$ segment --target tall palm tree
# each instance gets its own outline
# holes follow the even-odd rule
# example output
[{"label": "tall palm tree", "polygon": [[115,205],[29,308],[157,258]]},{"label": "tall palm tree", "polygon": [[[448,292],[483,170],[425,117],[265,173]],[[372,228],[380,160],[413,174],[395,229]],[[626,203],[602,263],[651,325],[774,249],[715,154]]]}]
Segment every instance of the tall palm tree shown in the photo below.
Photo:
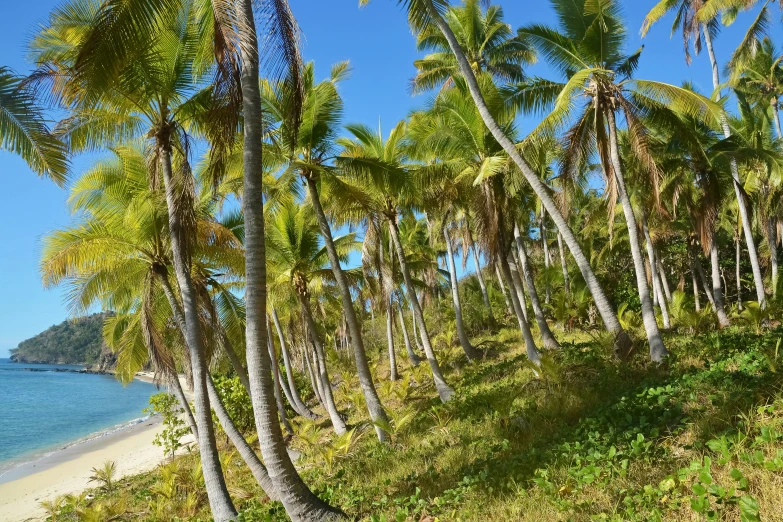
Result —
[{"label": "tall palm tree", "polygon": [[[641,29],[644,36],[651,26],[672,10],[677,9],[678,13],[673,28],[681,21],[683,25],[684,42],[686,50],[686,61],[690,62],[688,51],[688,40],[693,39],[697,53],[701,49],[699,31],[703,34],[704,42],[707,49],[712,69],[713,99],[718,100],[722,97],[718,62],[714,51],[713,38],[717,33],[717,17],[723,10],[749,7],[755,0],[749,2],[733,0],[681,0],[677,1],[661,0],[648,14]],[[765,296],[759,260],[750,222],[748,210],[743,199],[740,176],[736,162],[732,162],[731,169],[735,194],[739,210],[739,215],[743,223],[743,230],[751,264],[758,303],[762,308],[765,304]],[[744,50],[755,37],[757,33],[764,30],[767,10],[765,4],[741,46]],[[721,118],[721,126],[724,137],[729,138],[732,133],[725,113]],[[746,53],[741,51],[741,55]]]},{"label": "tall palm tree", "polygon": [[[444,17],[462,47],[475,74],[487,72],[499,81],[506,82],[518,82],[523,80],[524,76],[522,67],[535,62],[535,52],[524,40],[513,34],[510,26],[503,21],[503,9],[498,5],[489,5],[482,10],[482,0],[463,0],[462,5],[447,8]],[[429,26],[417,35],[417,50],[422,51],[433,51],[422,59],[416,60],[414,64],[418,72],[411,82],[414,93],[424,91],[437,87],[450,85],[454,77],[460,75],[459,66],[450,50],[448,42],[437,27]]]},{"label": "tall palm tree", "polygon": [[[615,335],[615,352],[626,354],[631,348],[631,339],[623,329],[611,304],[599,283],[581,246],[557,207],[546,187],[522,156],[497,122],[485,100],[476,77],[463,49],[453,31],[443,17],[449,2],[442,0],[397,0],[408,9],[410,25],[417,33],[432,25],[438,28],[446,40],[456,60],[461,75],[465,78],[471,95],[488,129],[523,175],[554,221],[573,256],[594,299],[597,308],[608,330]],[[370,0],[360,0],[360,5],[365,5]]]},{"label": "tall palm tree", "polygon": [[[620,154],[617,118],[618,113],[623,115],[628,125],[628,134],[634,152],[656,184],[660,175],[658,167],[650,154],[646,129],[639,119],[643,113],[652,111],[664,113],[668,111],[699,115],[708,119],[719,112],[719,107],[689,90],[655,81],[632,79],[632,75],[638,64],[641,49],[629,55],[624,53],[625,32],[619,6],[612,0],[600,0],[601,10],[591,8],[585,0],[576,1],[553,0],[552,4],[558,14],[561,30],[535,25],[520,29],[567,79],[556,99],[553,110],[534,132],[545,134],[557,130],[573,119],[575,123],[566,134],[566,159],[562,165],[565,172],[586,159],[590,151],[598,152],[610,196],[610,210],[614,205],[614,197],[619,198],[625,217],[641,303],[643,320],[650,348],[650,358],[657,362],[665,358],[666,350],[658,328],[647,283],[636,218],[624,176],[624,166]],[[587,100],[580,115],[575,114],[573,101],[576,96],[584,96]]]},{"label": "tall palm tree", "polygon": [[731,80],[735,89],[760,106],[768,110],[775,127],[778,138],[783,139],[779,114],[780,106],[779,98],[783,95],[783,55],[777,50],[769,37],[765,37],[758,45],[756,51],[750,58],[735,66]]},{"label": "tall palm tree", "polygon": [[296,91],[290,81],[264,82],[262,95],[265,109],[272,115],[272,120],[280,123],[276,130],[275,142],[281,146],[279,153],[287,162],[287,170],[301,177],[306,183],[310,201],[313,207],[339,291],[349,329],[358,376],[370,417],[375,424],[379,440],[386,441],[386,435],[381,426],[388,423],[385,411],[375,388],[366,353],[360,323],[355,311],[349,282],[339,262],[340,257],[335,246],[330,224],[321,201],[321,191],[337,173],[331,165],[336,149],[335,140],[342,111],[343,103],[336,86],[349,72],[347,61],[335,65],[328,80],[316,83],[313,63],[306,64],[302,72],[302,118],[294,125],[285,116],[292,111],[297,101]]},{"label": "tall palm tree", "polygon": [[345,183],[341,195],[334,194],[335,198],[341,199],[359,221],[369,213],[387,225],[403,277],[406,291],[414,313],[418,321],[424,350],[431,369],[437,391],[443,402],[448,402],[454,391],[445,381],[433,348],[421,305],[418,298],[400,235],[399,216],[405,204],[411,202],[415,187],[410,173],[404,166],[406,159],[405,153],[406,145],[405,140],[406,126],[404,121],[394,127],[385,141],[380,131],[375,131],[363,125],[350,125],[346,127],[353,138],[338,140],[343,149],[336,163],[346,174],[349,183]]},{"label": "tall palm tree", "polygon": [[0,150],[8,150],[22,157],[34,172],[48,177],[60,186],[64,184],[68,169],[67,153],[64,144],[49,132],[42,110],[36,102],[33,92],[23,84],[23,78],[15,75],[8,67],[0,66]]},{"label": "tall palm tree", "polygon": [[187,342],[194,379],[194,399],[199,436],[198,440],[210,504],[215,520],[232,520],[236,513],[225,484],[214,436],[207,386],[207,360],[198,309],[198,299],[191,272],[194,225],[193,206],[193,182],[188,159],[189,140],[188,129],[210,135],[233,134],[234,128],[214,116],[219,94],[209,83],[213,78],[212,56],[204,57],[200,45],[209,35],[204,35],[203,13],[195,9],[184,9],[156,22],[156,31],[145,44],[125,53],[124,60],[105,68],[95,65],[105,59],[105,46],[113,47],[113,32],[102,32],[104,19],[121,12],[115,4],[89,2],[91,23],[72,27],[69,17],[74,13],[57,13],[32,44],[40,70],[53,73],[55,92],[73,113],[59,125],[59,131],[73,151],[110,144],[135,136],[145,136],[150,140],[156,169],[155,176],[162,178],[166,196],[172,258],[187,323]]},{"label": "tall palm tree", "polygon": [[[327,266],[328,258],[325,247],[320,244],[319,229],[311,208],[293,203],[282,206],[272,217],[271,225],[267,229],[267,256],[271,274],[275,275],[274,280],[270,281],[270,292],[278,293],[276,286],[283,285],[297,296],[301,312],[316,352],[316,360],[325,401],[325,405],[336,433],[340,434],[345,433],[346,427],[337,409],[331,390],[322,338],[311,309],[311,301],[314,290],[318,295],[328,283],[334,284],[333,271]],[[356,248],[355,237],[351,234],[334,239],[334,244],[342,261],[346,262],[349,251]]]}]

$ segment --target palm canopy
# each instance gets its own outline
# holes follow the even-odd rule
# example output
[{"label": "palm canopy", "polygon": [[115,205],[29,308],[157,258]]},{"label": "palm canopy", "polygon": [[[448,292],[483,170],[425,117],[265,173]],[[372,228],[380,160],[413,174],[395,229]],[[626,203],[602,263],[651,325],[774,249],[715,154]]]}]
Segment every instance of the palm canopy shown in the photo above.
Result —
[{"label": "palm canopy", "polygon": [[[533,25],[520,29],[520,33],[526,36],[565,78],[566,82],[559,84],[559,91],[550,90],[547,102],[553,105],[552,111],[531,134],[553,134],[569,124],[573,124],[565,136],[566,146],[563,168],[567,171],[588,160],[592,151],[597,150],[606,172],[610,172],[606,147],[608,140],[606,129],[608,113],[621,110],[626,119],[634,152],[642,158],[651,172],[657,171],[646,144],[646,130],[639,118],[654,116],[661,121],[674,118],[674,113],[689,115],[708,121],[716,121],[722,110],[720,106],[685,88],[655,81],[635,79],[632,76],[638,65],[642,48],[628,55],[624,49],[626,34],[619,5],[613,0],[552,0],[560,25],[560,30],[541,25]],[[581,97],[587,102],[580,108],[575,101]]]},{"label": "palm canopy", "polygon": [[[272,296],[293,291],[308,298],[312,295],[319,296],[324,293],[327,286],[333,285],[334,279],[326,249],[323,245],[318,225],[311,207],[293,202],[280,205],[269,217],[269,224],[266,229],[267,260],[269,268],[270,292]],[[347,262],[350,253],[359,247],[354,233],[333,239],[342,262]],[[356,270],[346,270],[346,274],[355,280],[361,273]]]},{"label": "palm canopy", "polygon": [[[513,34],[510,26],[503,21],[503,11],[500,6],[490,5],[482,10],[482,0],[464,0],[463,5],[450,7],[445,14],[445,19],[454,33],[475,73],[487,72],[500,82],[518,82],[524,78],[522,66],[535,62],[535,53],[525,40]],[[424,28],[417,36],[417,47],[419,51],[433,51],[422,59],[416,60],[414,64],[418,72],[411,82],[414,93],[424,91],[443,85],[449,85],[455,77],[460,76],[457,62],[444,36],[437,27],[431,25]]]},{"label": "palm canopy", "polygon": [[7,150],[20,156],[34,172],[49,178],[59,185],[64,185],[68,169],[67,152],[64,144],[51,133],[47,127],[41,108],[36,103],[34,93],[23,84],[23,80],[6,67],[0,67],[0,150]]}]

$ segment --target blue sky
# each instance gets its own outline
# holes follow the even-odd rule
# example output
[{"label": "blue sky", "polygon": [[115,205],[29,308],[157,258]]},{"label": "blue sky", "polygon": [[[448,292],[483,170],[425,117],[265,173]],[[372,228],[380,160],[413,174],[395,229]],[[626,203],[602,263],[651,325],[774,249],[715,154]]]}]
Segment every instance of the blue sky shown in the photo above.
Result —
[{"label": "blue sky", "polygon": [[[380,119],[384,129],[390,128],[424,100],[409,96],[408,83],[414,72],[412,62],[418,55],[405,15],[393,0],[375,0],[365,9],[357,8],[358,0],[289,0],[304,34],[304,52],[306,59],[315,61],[318,77],[326,77],[332,63],[349,59],[353,68],[352,77],[342,85],[346,122],[362,122],[375,126]],[[46,290],[42,288],[38,269],[41,236],[70,222],[70,217],[65,206],[67,192],[31,173],[24,162],[0,150],[0,221],[3,225],[2,250],[0,254],[0,358],[20,342],[67,318],[61,289]],[[670,17],[654,28],[643,42],[638,32],[645,14],[658,0],[623,0],[629,31],[628,46],[630,51],[646,44],[637,76],[678,84],[689,79],[704,93],[712,91],[707,53],[695,58],[691,68],[685,65],[680,35],[669,38]],[[31,68],[25,59],[25,45],[29,38],[59,0],[36,0],[28,3],[4,0],[0,21],[0,63],[25,74]],[[530,23],[554,23],[553,12],[545,0],[500,0],[507,22],[515,28]],[[716,51],[720,59],[726,60],[753,16],[745,13],[733,27],[724,30],[716,42]],[[77,174],[89,165],[87,159],[76,159],[73,171]],[[529,73],[547,76],[546,66],[537,65],[529,69]],[[521,126],[523,130],[530,130],[534,122],[526,119]]]}]

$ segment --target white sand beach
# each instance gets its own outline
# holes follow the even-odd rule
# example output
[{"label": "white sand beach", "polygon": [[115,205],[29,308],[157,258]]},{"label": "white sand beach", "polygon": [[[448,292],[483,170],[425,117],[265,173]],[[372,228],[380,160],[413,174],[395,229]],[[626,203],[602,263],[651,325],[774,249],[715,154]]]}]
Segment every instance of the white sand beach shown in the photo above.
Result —
[{"label": "white sand beach", "polygon": [[[44,519],[45,511],[39,503],[46,500],[52,500],[62,495],[77,493],[98,485],[89,481],[92,467],[101,467],[108,460],[116,462],[118,478],[151,470],[164,460],[163,449],[151,443],[162,427],[162,419],[156,416],[142,422],[63,448],[35,461],[24,464],[0,477],[0,522],[38,521]],[[151,382],[152,372],[138,375],[137,379]]]}]

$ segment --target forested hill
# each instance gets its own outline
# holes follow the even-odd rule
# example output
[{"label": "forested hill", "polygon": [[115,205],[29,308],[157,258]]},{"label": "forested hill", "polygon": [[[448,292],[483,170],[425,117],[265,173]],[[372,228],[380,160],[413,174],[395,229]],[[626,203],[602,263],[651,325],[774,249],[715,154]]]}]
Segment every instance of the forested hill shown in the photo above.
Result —
[{"label": "forested hill", "polygon": [[102,329],[105,313],[100,313],[73,320],[66,321],[58,325],[54,325],[43,332],[20,343],[17,348],[11,349],[11,359],[16,362],[62,364],[80,364],[91,365],[102,362],[102,350],[103,346]]}]

